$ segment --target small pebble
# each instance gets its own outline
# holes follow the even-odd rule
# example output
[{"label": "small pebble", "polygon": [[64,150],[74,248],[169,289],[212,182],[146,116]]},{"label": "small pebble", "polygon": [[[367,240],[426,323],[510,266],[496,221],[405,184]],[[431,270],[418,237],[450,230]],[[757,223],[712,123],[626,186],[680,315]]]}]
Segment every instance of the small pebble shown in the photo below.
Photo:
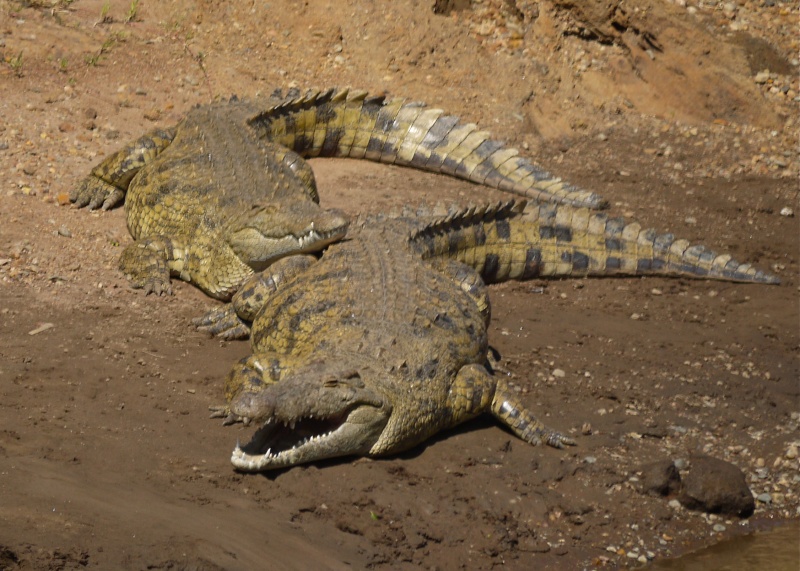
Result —
[{"label": "small pebble", "polygon": [[788,207],[783,207],[780,211],[780,215],[786,217],[793,217],[794,213],[792,209]]},{"label": "small pebble", "polygon": [[678,509],[682,507],[680,503],[677,499],[673,499],[668,502],[668,506],[674,509]]},{"label": "small pebble", "polygon": [[791,445],[785,454],[786,459],[794,459],[798,457],[798,447],[794,445]]},{"label": "small pebble", "polygon": [[551,372],[554,377],[561,378],[565,377],[566,374],[564,370],[560,369],[555,369]]},{"label": "small pebble", "polygon": [[771,503],[772,499],[771,495],[768,493],[763,493],[756,496],[756,498],[759,502],[766,503]]},{"label": "small pebble", "polygon": [[716,524],[711,528],[716,532],[722,532],[726,530],[726,526],[722,524]]},{"label": "small pebble", "polygon": [[754,82],[758,84],[763,84],[767,83],[770,77],[770,75],[768,71],[762,71],[758,73],[757,73],[755,77],[754,78]]}]

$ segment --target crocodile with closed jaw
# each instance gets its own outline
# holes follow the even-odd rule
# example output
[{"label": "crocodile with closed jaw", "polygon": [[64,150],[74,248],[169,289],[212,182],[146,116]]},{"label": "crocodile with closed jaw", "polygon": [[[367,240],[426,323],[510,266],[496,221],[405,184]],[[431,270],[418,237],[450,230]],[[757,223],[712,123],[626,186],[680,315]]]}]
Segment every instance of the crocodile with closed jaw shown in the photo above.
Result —
[{"label": "crocodile with closed jaw", "polygon": [[170,276],[179,276],[216,298],[228,300],[244,279],[276,260],[292,254],[317,251],[344,236],[348,222],[341,213],[320,209],[313,173],[303,157],[350,157],[408,166],[430,172],[443,173],[535,199],[601,208],[606,204],[595,194],[569,186],[518,155],[517,151],[495,141],[477,127],[419,103],[368,96],[365,92],[333,89],[283,97],[278,91],[262,105],[238,99],[196,107],[175,127],[151,131],[98,164],[69,197],[76,206],[107,209],[125,200],[127,225],[135,241],[124,249],[119,265],[134,286],[158,293],[170,293]]},{"label": "crocodile with closed jaw", "polygon": [[214,416],[261,425],[250,443],[233,451],[232,463],[243,471],[261,471],[346,455],[380,456],[409,449],[437,432],[488,411],[526,442],[561,447],[573,439],[540,424],[502,378],[492,376],[487,359],[489,310],[485,282],[553,276],[664,274],[777,284],[777,278],[701,247],[590,210],[562,205],[525,205],[511,202],[489,207],[474,207],[425,223],[405,217],[372,219],[353,231],[350,239],[330,246],[319,261],[275,265],[246,283],[229,306],[253,318],[251,341],[253,354],[237,363],[226,381],[226,405],[212,408]]}]

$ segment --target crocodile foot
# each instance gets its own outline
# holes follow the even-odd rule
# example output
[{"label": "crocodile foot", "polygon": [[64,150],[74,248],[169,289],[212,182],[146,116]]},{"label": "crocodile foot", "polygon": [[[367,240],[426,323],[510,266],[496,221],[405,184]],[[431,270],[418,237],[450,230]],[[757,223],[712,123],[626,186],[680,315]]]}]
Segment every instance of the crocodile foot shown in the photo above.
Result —
[{"label": "crocodile foot", "polygon": [[236,414],[231,411],[228,405],[218,405],[216,406],[210,406],[209,409],[211,411],[210,418],[223,418],[223,425],[226,426],[238,423],[241,423],[246,426],[250,424],[250,418],[241,416]]},{"label": "crocodile foot", "polygon": [[154,293],[159,296],[163,294],[172,295],[172,288],[170,282],[170,273],[167,261],[173,248],[171,244],[159,239],[147,239],[130,244],[125,248],[120,258],[119,265],[120,270],[125,274],[133,288],[143,289],[146,294]]},{"label": "crocodile foot", "polygon": [[124,191],[112,185],[93,175],[89,175],[70,193],[70,201],[78,208],[86,207],[90,210],[100,209],[107,210],[115,206],[123,201],[125,195]]},{"label": "crocodile foot", "polygon": [[198,330],[206,332],[216,337],[227,340],[242,339],[247,339],[250,335],[250,324],[239,317],[234,309],[233,305],[229,303],[211,310],[201,317],[193,319],[192,322]]}]

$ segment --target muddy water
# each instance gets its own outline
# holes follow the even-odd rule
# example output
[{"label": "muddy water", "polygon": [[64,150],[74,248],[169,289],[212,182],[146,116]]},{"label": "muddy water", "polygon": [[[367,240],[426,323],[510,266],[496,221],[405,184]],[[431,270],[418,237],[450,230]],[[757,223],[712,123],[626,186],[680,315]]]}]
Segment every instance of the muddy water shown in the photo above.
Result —
[{"label": "muddy water", "polygon": [[714,546],[676,559],[658,562],[651,568],[655,571],[797,571],[800,567],[800,521],[795,523],[721,543]]}]

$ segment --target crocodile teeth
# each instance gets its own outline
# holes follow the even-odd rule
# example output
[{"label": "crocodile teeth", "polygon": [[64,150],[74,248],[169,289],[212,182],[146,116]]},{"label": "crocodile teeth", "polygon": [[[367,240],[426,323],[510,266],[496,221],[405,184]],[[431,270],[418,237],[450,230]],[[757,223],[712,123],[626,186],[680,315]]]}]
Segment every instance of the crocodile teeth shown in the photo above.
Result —
[{"label": "crocodile teeth", "polygon": [[319,234],[312,229],[310,233],[306,235],[301,237],[299,240],[301,247],[304,247],[310,243],[314,243],[324,237]]}]

